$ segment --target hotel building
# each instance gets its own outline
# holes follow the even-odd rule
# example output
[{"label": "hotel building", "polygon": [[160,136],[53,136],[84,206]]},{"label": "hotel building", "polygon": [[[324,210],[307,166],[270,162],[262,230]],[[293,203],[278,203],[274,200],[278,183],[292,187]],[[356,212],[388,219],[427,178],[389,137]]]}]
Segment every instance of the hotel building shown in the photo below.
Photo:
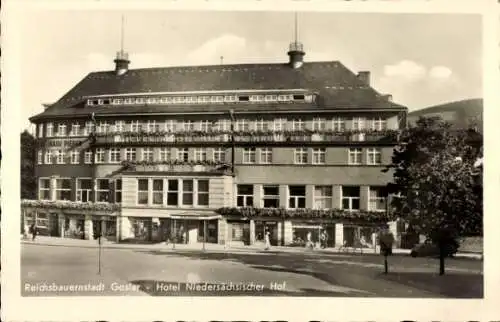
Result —
[{"label": "hotel building", "polygon": [[370,86],[370,71],[352,72],[339,61],[305,62],[302,43],[292,42],[288,52],[288,62],[271,64],[249,64],[137,69],[129,69],[128,54],[122,50],[117,53],[114,70],[90,73],[54,104],[46,105],[45,110],[29,120],[36,125],[38,200],[23,200],[22,205],[23,222],[28,226],[35,221],[42,234],[70,238],[94,239],[101,234],[110,240],[155,242],[165,240],[186,243],[252,244],[262,242],[266,231],[270,232],[272,245],[300,245],[310,231],[315,242],[320,231],[327,231],[329,247],[353,243],[362,235],[370,244],[377,228],[387,222],[386,186],[393,174],[381,172],[390,161],[399,130],[406,125],[407,108],[393,102],[390,95],[382,95]]}]

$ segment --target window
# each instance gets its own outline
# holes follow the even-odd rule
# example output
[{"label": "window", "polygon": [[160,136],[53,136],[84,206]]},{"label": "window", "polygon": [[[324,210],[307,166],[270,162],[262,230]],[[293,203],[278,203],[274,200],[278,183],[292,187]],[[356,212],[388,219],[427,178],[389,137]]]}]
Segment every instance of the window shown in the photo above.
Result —
[{"label": "window", "polygon": [[346,126],[345,119],[342,117],[336,117],[332,119],[332,130],[335,131],[342,132],[346,130]]},{"label": "window", "polygon": [[279,118],[281,119],[275,119],[273,122],[273,130],[276,131],[283,131],[285,127],[286,121],[286,119],[285,119]]},{"label": "window", "polygon": [[96,149],[95,158],[95,163],[104,163],[105,161],[105,152],[103,148],[98,148]]},{"label": "window", "polygon": [[204,121],[200,121],[200,130],[206,132],[208,132],[210,129],[210,122],[206,120]]},{"label": "window", "polygon": [[70,200],[71,198],[71,180],[69,179],[56,179],[56,200]]},{"label": "window", "polygon": [[159,161],[167,161],[171,159],[171,155],[170,148],[160,148],[159,151]]},{"label": "window", "polygon": [[93,122],[89,121],[88,120],[85,124],[84,131],[83,135],[89,135],[89,134],[94,132],[95,128],[95,126]]},{"label": "window", "polygon": [[292,122],[292,129],[296,131],[299,130],[304,130],[305,128],[304,122],[300,119],[294,119]]},{"label": "window", "polygon": [[314,148],[313,151],[313,156],[312,163],[315,164],[325,164],[326,160],[326,149],[324,148]]},{"label": "window", "polygon": [[87,202],[91,201],[92,181],[91,179],[82,179],[78,178],[77,181],[77,190],[76,197],[77,201],[83,202]]},{"label": "window", "polygon": [[308,153],[307,148],[296,148],[294,152],[294,163],[297,164],[306,164],[307,162]]},{"label": "window", "polygon": [[371,130],[380,131],[385,130],[387,127],[387,120],[384,119],[380,117],[378,117],[370,120],[370,126]]},{"label": "window", "polygon": [[42,200],[49,200],[51,199],[50,192],[50,179],[46,178],[40,178],[39,181],[39,199]]},{"label": "window", "polygon": [[79,164],[80,160],[80,152],[78,151],[71,151],[70,155],[71,163],[72,164]]},{"label": "window", "polygon": [[364,118],[360,117],[353,117],[352,120],[352,129],[355,130],[363,130],[365,126],[365,122]]},{"label": "window", "polygon": [[116,179],[115,182],[115,190],[114,188],[115,197],[114,199],[115,203],[121,203],[122,201],[122,180],[120,179]]},{"label": "window", "polygon": [[306,187],[304,186],[288,186],[289,192],[289,208],[305,208],[306,206]]},{"label": "window", "polygon": [[348,160],[348,164],[353,165],[357,165],[362,164],[362,149],[360,148],[350,148],[349,151]]},{"label": "window", "polygon": [[42,151],[38,151],[37,154],[37,163],[39,164],[43,164],[43,153]]},{"label": "window", "polygon": [[87,164],[91,164],[92,162],[92,152],[90,151],[85,151],[84,154],[84,163]]},{"label": "window", "polygon": [[46,151],[45,154],[45,158],[44,163],[47,164],[51,164],[52,162],[52,156],[50,151]]},{"label": "window", "polygon": [[387,194],[386,189],[383,187],[369,187],[369,202],[368,209],[371,211],[384,211],[386,210],[386,206]]},{"label": "window", "polygon": [[186,148],[179,148],[177,152],[177,160],[187,162],[189,159],[188,149]]},{"label": "window", "polygon": [[97,128],[97,133],[105,133],[109,132],[109,128],[110,126],[107,121],[100,121]]},{"label": "window", "polygon": [[59,164],[64,164],[65,162],[65,152],[62,150],[56,150],[55,155],[56,153],[56,163]]},{"label": "window", "polygon": [[149,183],[148,179],[138,179],[138,198],[137,200],[138,204],[145,205],[149,204],[148,203],[148,191]]},{"label": "window", "polygon": [[182,204],[188,206],[192,206],[193,204],[193,180],[186,180],[186,179],[182,181],[183,187],[183,191]]},{"label": "window", "polygon": [[109,202],[110,186],[109,179],[97,179],[96,182],[96,188],[97,186],[96,193],[96,201],[99,202]]},{"label": "window", "polygon": [[221,119],[223,120],[219,120],[215,123],[214,128],[215,131],[228,131],[230,128],[230,122],[229,120]]},{"label": "window", "polygon": [[38,137],[41,138],[43,137],[43,123],[39,124],[38,125]]},{"label": "window", "polygon": [[142,161],[153,161],[153,152],[152,148],[143,148],[142,153]]},{"label": "window", "polygon": [[57,136],[61,136],[60,137],[66,136],[66,125],[64,124],[59,124],[58,127],[58,131]]},{"label": "window", "polygon": [[163,186],[164,184],[163,179],[154,179],[153,182],[153,193],[152,191],[153,204],[159,205],[163,204]]},{"label": "window", "polygon": [[197,188],[198,192],[197,197],[197,204],[200,206],[208,206],[209,204],[209,180],[198,180],[197,182],[198,186]]},{"label": "window", "polygon": [[183,122],[183,130],[186,131],[193,131],[195,130],[194,123],[193,121],[189,120]]},{"label": "window", "polygon": [[320,131],[325,130],[326,126],[325,119],[321,118],[313,118],[312,127],[314,131]]},{"label": "window", "polygon": [[253,196],[254,190],[253,185],[237,185],[237,206],[240,207],[252,207],[253,205]]},{"label": "window", "polygon": [[115,121],[115,131],[118,132],[123,132],[124,130],[124,121]]},{"label": "window", "polygon": [[256,161],[256,149],[254,148],[244,148],[243,151],[243,163],[250,164],[255,163]]},{"label": "window", "polygon": [[332,198],[333,196],[332,191],[332,187],[330,186],[315,186],[314,195],[314,208],[317,209],[331,209],[332,207]]},{"label": "window", "polygon": [[139,132],[140,128],[140,126],[139,121],[131,121],[129,122],[130,126],[130,131],[133,132]]},{"label": "window", "polygon": [[214,162],[220,163],[225,162],[225,152],[224,148],[214,148],[213,151],[213,158]]},{"label": "window", "polygon": [[51,123],[47,123],[46,133],[46,137],[52,137],[53,135],[53,124]]},{"label": "window", "polygon": [[268,131],[268,122],[262,119],[255,121],[255,130],[258,131]]},{"label": "window", "polygon": [[342,209],[348,210],[350,211],[355,210],[359,210],[360,208],[360,190],[359,186],[343,186],[342,189]]},{"label": "window", "polygon": [[167,205],[170,206],[177,206],[178,204],[178,197],[179,183],[177,179],[170,179],[168,180],[167,189]]},{"label": "window", "polygon": [[125,160],[128,161],[136,161],[137,159],[137,153],[136,148],[126,148],[125,151]]},{"label": "window", "polygon": [[236,119],[235,130],[238,131],[249,131],[250,129],[249,122],[245,119],[238,119],[237,121]]},{"label": "window", "polygon": [[380,165],[381,163],[381,150],[378,148],[371,148],[367,149],[367,163],[370,165]]},{"label": "window", "polygon": [[169,132],[173,132],[175,131],[175,127],[174,122],[173,120],[166,120],[165,123],[165,131]]},{"label": "window", "polygon": [[272,149],[270,148],[261,148],[260,151],[260,163],[264,164],[268,164],[272,163]]},{"label": "window", "polygon": [[160,130],[160,125],[155,123],[157,122],[153,120],[154,121],[148,121],[146,127],[146,131],[149,132],[159,132]]},{"label": "window", "polygon": [[110,148],[109,153],[109,162],[112,163],[117,163],[121,161],[121,152],[119,148]]},{"label": "window", "polygon": [[279,206],[279,186],[263,186],[263,206],[266,208],[278,208]]},{"label": "window", "polygon": [[198,148],[194,150],[195,154],[195,161],[205,161],[207,160],[207,156],[206,149],[204,148]]},{"label": "window", "polygon": [[78,136],[80,131],[80,124],[77,123],[73,123],[71,129],[70,136]]}]

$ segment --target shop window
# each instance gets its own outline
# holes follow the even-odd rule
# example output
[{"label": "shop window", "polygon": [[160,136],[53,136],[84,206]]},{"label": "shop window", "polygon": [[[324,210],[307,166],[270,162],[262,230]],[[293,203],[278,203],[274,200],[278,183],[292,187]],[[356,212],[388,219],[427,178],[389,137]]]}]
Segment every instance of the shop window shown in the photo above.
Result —
[{"label": "shop window", "polygon": [[279,206],[279,186],[263,186],[263,206],[266,208],[278,208]]},{"label": "shop window", "polygon": [[306,187],[304,186],[290,186],[288,187],[289,191],[289,208],[305,208],[306,206]]},{"label": "shop window", "polygon": [[178,204],[178,193],[179,187],[178,180],[176,179],[169,179],[168,182],[167,189],[168,187],[167,194],[167,205],[170,206],[177,206]]},{"label": "shop window", "polygon": [[159,205],[163,204],[163,186],[164,184],[163,179],[154,179],[153,182],[153,204]]},{"label": "shop window", "polygon": [[56,179],[56,199],[59,200],[70,200],[71,198],[71,180],[69,179]]},{"label": "shop window", "polygon": [[148,179],[138,179],[138,204],[143,205],[147,205],[148,203],[148,196],[149,184]]},{"label": "shop window", "polygon": [[240,207],[252,207],[253,205],[253,199],[254,189],[253,185],[238,185],[237,188],[237,206]]},{"label": "shop window", "polygon": [[360,187],[358,186],[343,186],[342,189],[342,208],[346,210],[352,211],[353,210],[359,210],[360,208]]},{"label": "shop window", "polygon": [[385,211],[386,209],[386,205],[387,193],[385,188],[383,187],[369,187],[369,210],[374,211]]},{"label": "shop window", "polygon": [[182,204],[185,206],[192,206],[193,204],[193,180],[186,180],[186,179],[182,181],[183,187],[183,193]]},{"label": "shop window", "polygon": [[315,186],[314,195],[314,207],[317,209],[331,209],[332,207],[332,187],[330,186]]},{"label": "shop window", "polygon": [[116,179],[115,182],[115,187],[114,191],[115,195],[115,200],[114,198],[115,203],[121,203],[122,201],[122,180],[120,179]]},{"label": "shop window", "polygon": [[316,148],[314,149],[313,150],[313,164],[325,164],[326,160],[326,149],[324,148]]},{"label": "shop window", "polygon": [[83,202],[87,202],[91,201],[92,181],[91,179],[77,179],[77,193],[76,198],[77,196],[77,201]]},{"label": "shop window", "polygon": [[367,149],[367,160],[369,165],[380,165],[381,163],[381,149],[379,148],[371,148]]},{"label": "shop window", "polygon": [[97,198],[96,196],[96,201],[99,202],[109,202],[109,198],[110,188],[109,179],[97,179],[96,186],[97,187],[96,192]]},{"label": "shop window", "polygon": [[39,199],[42,200],[50,200],[50,179],[46,178],[40,178],[39,181]]},{"label": "shop window", "polygon": [[209,180],[198,180],[198,191],[197,198],[198,196],[197,204],[200,206],[208,206],[209,204]]},{"label": "shop window", "polygon": [[243,163],[248,164],[252,164],[256,162],[256,149],[254,148],[244,148],[243,151]]},{"label": "shop window", "polygon": [[49,221],[48,217],[46,213],[39,213],[37,214],[36,215],[36,225],[38,229],[47,229],[49,225]]},{"label": "shop window", "polygon": [[360,148],[351,148],[349,149],[348,160],[348,164],[351,165],[358,165],[362,164],[362,149]]}]

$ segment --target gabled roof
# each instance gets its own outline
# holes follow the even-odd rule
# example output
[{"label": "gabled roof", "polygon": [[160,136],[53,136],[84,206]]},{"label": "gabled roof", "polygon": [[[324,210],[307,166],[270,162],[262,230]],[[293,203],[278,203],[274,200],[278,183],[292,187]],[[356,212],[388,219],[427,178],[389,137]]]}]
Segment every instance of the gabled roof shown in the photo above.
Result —
[{"label": "gabled roof", "polygon": [[[88,115],[93,111],[97,113],[143,113],[147,110],[160,113],[179,110],[189,112],[190,108],[199,109],[201,105],[190,107],[185,105],[117,107],[118,106],[81,108],[89,96],[118,94],[199,91],[263,90],[307,89],[319,93],[319,100],[308,108],[312,109],[359,108],[365,109],[378,108],[401,110],[406,108],[392,102],[359,79],[355,74],[338,61],[330,62],[306,62],[299,68],[291,68],[289,64],[247,64],[154,68],[129,70],[123,75],[118,75],[113,71],[94,72],[89,74],[59,100],[41,113],[31,118],[32,121],[50,117]],[[232,105],[236,112],[243,105]],[[221,110],[228,110],[223,105]]]}]

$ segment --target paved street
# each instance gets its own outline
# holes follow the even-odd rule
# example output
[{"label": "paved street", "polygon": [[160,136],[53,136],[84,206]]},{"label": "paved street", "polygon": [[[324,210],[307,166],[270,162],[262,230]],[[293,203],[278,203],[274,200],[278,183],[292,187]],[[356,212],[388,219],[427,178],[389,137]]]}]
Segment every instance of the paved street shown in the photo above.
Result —
[{"label": "paved street", "polygon": [[438,277],[438,260],[426,258],[412,258],[408,256],[390,256],[390,274],[383,275],[383,257],[376,255],[334,254],[323,254],[309,251],[291,253],[253,250],[245,252],[156,249],[101,249],[101,274],[98,274],[98,248],[73,247],[31,244],[22,244],[22,295],[27,296],[43,296],[66,295],[91,296],[100,295],[117,296],[122,295],[209,296],[236,295],[259,296],[324,296],[357,297],[447,297],[470,298],[483,296],[482,261],[466,259],[447,259],[447,275]]}]

